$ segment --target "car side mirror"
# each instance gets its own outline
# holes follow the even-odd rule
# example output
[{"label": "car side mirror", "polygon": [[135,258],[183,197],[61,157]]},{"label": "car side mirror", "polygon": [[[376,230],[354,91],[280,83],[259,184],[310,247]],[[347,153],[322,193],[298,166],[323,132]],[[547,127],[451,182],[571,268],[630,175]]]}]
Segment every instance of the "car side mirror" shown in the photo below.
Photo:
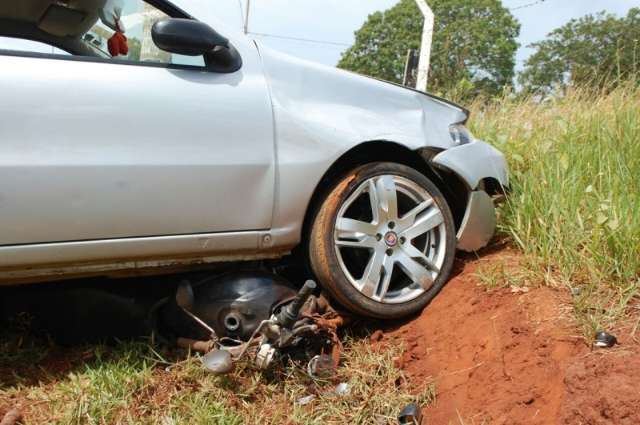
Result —
[{"label": "car side mirror", "polygon": [[167,52],[191,56],[197,56],[206,54],[211,52],[217,47],[222,47],[229,48],[229,40],[218,33],[206,23],[190,19],[176,18],[167,18],[157,21],[152,28],[152,39],[157,47]]}]

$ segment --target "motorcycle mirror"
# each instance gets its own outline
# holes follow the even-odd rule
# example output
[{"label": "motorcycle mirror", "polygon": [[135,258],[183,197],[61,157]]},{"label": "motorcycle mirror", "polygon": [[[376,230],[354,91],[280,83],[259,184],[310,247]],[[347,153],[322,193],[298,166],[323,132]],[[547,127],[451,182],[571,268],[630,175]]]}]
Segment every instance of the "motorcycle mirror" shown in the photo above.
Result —
[{"label": "motorcycle mirror", "polygon": [[230,353],[226,350],[213,350],[203,356],[202,361],[205,368],[216,375],[222,375],[230,373],[234,367],[233,361]]},{"label": "motorcycle mirror", "polygon": [[188,280],[183,280],[179,285],[177,289],[176,296],[176,302],[179,307],[187,311],[191,311],[193,308],[195,300],[193,289],[191,285]]}]

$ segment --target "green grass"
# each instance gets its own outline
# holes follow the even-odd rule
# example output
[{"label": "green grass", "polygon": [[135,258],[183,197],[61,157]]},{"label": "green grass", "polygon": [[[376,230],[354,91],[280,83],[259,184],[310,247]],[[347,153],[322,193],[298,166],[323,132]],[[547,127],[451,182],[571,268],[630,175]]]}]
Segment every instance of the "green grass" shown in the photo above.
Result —
[{"label": "green grass", "polygon": [[570,286],[575,294],[575,310],[587,334],[598,328],[611,326],[623,318],[638,319],[637,299],[640,275],[640,90],[637,86],[627,85],[605,94],[574,90],[559,98],[541,103],[531,99],[505,98],[488,104],[477,103],[471,126],[476,135],[492,143],[507,154],[511,169],[512,194],[501,212],[501,230],[511,238],[524,254],[524,264],[528,271],[535,274],[538,282],[554,286]]},{"label": "green grass", "polygon": [[[373,349],[367,340],[347,339],[342,365],[336,378],[327,381],[315,380],[303,373],[303,366],[292,362],[265,373],[257,371],[242,362],[230,376],[216,377],[202,369],[197,356],[184,356],[184,352],[168,351],[160,354],[144,343],[122,343],[115,347],[97,346],[63,350],[39,341],[42,356],[33,359],[27,351],[39,346],[35,342],[27,348],[17,348],[22,338],[15,335],[3,335],[4,347],[14,354],[2,357],[0,370],[14,369],[15,374],[10,380],[0,381],[0,412],[17,404],[25,411],[27,424],[51,423],[62,424],[205,424],[238,425],[248,423],[272,424],[393,423],[400,409],[409,402],[416,401],[424,405],[435,400],[435,389],[432,383],[421,389],[409,384],[402,371],[394,366],[394,358],[402,353],[402,347],[392,344],[380,350]],[[331,392],[339,382],[349,383],[349,395],[336,396]],[[300,405],[295,401],[310,394],[316,395],[316,399],[307,405]],[[31,367],[21,354],[35,361]],[[64,360],[64,368],[57,367],[58,360]]]}]

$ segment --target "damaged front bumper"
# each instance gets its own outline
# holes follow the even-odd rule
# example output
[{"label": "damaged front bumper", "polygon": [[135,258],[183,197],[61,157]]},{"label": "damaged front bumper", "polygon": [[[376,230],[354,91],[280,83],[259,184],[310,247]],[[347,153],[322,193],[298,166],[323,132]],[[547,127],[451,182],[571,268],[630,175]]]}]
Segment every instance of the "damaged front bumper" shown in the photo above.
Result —
[{"label": "damaged front bumper", "polygon": [[504,155],[499,151],[487,143],[480,140],[473,140],[472,142],[445,150],[430,158],[429,162],[436,170],[440,169],[454,174],[465,183],[468,193],[465,211],[457,233],[458,249],[470,252],[476,251],[487,245],[495,233],[497,222],[494,202],[486,188],[488,184],[504,193],[509,185],[508,167]]}]

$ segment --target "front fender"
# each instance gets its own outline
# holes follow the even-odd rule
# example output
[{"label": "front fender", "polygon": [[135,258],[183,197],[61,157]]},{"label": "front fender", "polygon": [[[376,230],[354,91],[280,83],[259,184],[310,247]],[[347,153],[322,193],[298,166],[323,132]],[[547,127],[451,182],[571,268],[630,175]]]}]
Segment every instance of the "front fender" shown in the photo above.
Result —
[{"label": "front fender", "polygon": [[487,245],[495,233],[497,223],[495,207],[491,198],[481,187],[480,183],[485,179],[494,179],[501,187],[506,188],[509,184],[508,168],[504,155],[499,151],[483,141],[476,140],[467,144],[448,149],[436,155],[431,159],[431,163],[434,167],[444,169],[457,175],[466,183],[469,194],[464,216],[457,233],[458,249],[469,252],[477,251]]},{"label": "front fender", "polygon": [[490,178],[494,179],[503,187],[508,187],[509,183],[508,169],[505,157],[501,152],[485,142],[476,140],[470,143],[448,149],[436,155],[432,160],[433,165],[453,172],[464,180],[467,184],[470,190],[474,190],[478,188],[479,184],[483,179]]}]

